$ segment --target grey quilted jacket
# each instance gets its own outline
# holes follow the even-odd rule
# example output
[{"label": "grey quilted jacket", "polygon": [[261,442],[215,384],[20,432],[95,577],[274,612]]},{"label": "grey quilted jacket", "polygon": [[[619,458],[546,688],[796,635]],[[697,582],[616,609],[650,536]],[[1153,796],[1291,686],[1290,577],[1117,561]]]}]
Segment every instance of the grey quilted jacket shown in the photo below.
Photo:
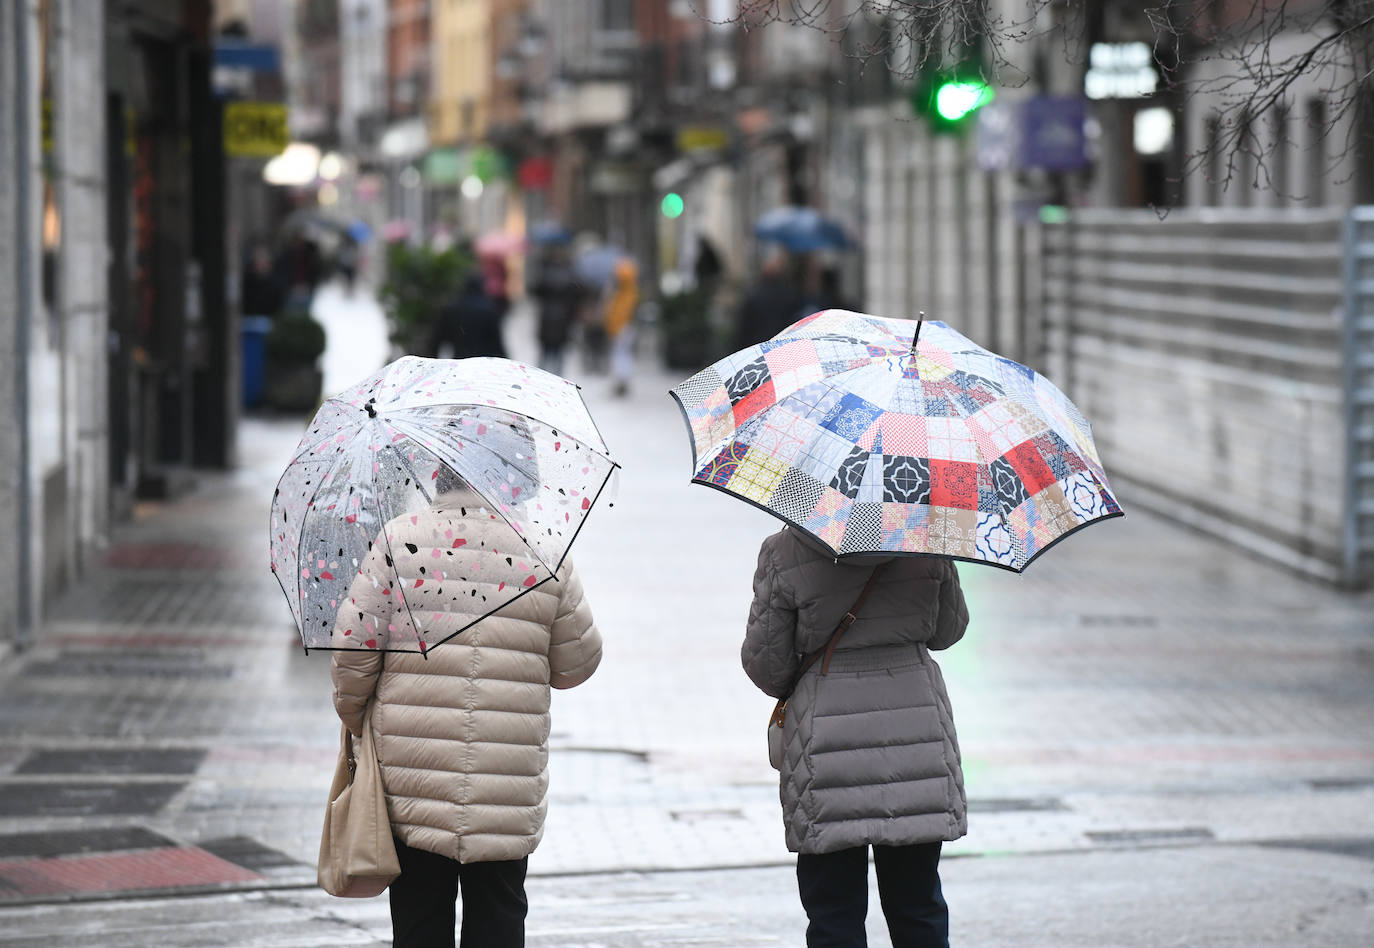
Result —
[{"label": "grey quilted jacket", "polygon": [[[947,648],[961,639],[969,618],[954,561],[935,557],[889,557],[853,624],[840,640],[826,676],[820,676],[820,662],[808,669],[787,703],[780,790],[788,849],[797,853],[825,853],[866,844],[901,845],[958,839],[967,832],[966,799],[952,712],[941,672],[929,651]],[[764,692],[775,697],[785,694],[806,654],[824,646],[845,612],[853,605],[881,556],[835,561],[830,553],[799,531],[786,528],[763,541],[753,586],[754,596],[741,655],[745,671]]]}]

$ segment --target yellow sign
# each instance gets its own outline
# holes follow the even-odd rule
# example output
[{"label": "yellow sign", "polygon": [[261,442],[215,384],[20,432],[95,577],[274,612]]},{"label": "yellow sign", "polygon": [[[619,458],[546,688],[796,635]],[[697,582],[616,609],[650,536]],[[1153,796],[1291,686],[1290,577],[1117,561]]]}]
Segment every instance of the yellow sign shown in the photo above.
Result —
[{"label": "yellow sign", "polygon": [[280,103],[254,102],[236,102],[225,103],[223,121],[223,146],[225,154],[232,157],[273,157],[284,151],[289,141],[287,107]]},{"label": "yellow sign", "polygon": [[679,130],[676,137],[676,143],[679,151],[688,153],[692,152],[712,150],[725,150],[729,145],[730,141],[728,131],[722,128],[707,126],[686,126]]}]

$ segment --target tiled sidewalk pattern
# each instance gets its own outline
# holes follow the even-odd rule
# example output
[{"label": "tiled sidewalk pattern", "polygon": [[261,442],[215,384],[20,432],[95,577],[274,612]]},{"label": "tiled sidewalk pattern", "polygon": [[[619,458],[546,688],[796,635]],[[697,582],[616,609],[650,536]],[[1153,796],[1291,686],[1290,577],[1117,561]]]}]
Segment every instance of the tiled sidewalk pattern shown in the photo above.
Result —
[{"label": "tiled sidewalk pattern", "polygon": [[[1123,489],[1128,516],[1072,537],[1021,577],[971,566],[961,568],[974,619],[967,639],[941,657],[954,702],[972,803],[971,834],[949,853],[1094,851],[1149,842],[1353,838],[1374,835],[1367,821],[1374,793],[1374,599],[1322,589],[1133,509]],[[276,885],[309,884],[338,732],[330,706],[327,654],[304,654],[266,560],[265,523],[273,482],[300,430],[299,422],[247,423],[242,470],[202,476],[197,493],[169,504],[143,507],[81,583],[57,605],[38,645],[0,670],[0,794],[5,800],[131,794],[154,807],[62,812],[35,804],[17,813],[0,807],[0,835],[139,827],[172,841],[172,856],[210,871],[196,848],[216,840],[247,839],[296,862],[248,872]],[[593,409],[624,470],[614,508],[597,511],[573,550],[608,645],[603,667],[586,687],[555,695],[550,816],[544,843],[531,861],[531,875],[790,864],[782,839],[775,778],[763,754],[763,726],[772,702],[752,689],[739,667],[738,650],[758,541],[776,526],[768,516],[687,483],[688,446],[663,376],[642,379],[635,400],[616,401],[589,385]],[[193,773],[41,773],[25,762],[55,751],[125,753],[135,749],[203,755]],[[4,878],[42,860],[0,858]],[[132,877],[140,888],[163,885],[167,877]]]}]

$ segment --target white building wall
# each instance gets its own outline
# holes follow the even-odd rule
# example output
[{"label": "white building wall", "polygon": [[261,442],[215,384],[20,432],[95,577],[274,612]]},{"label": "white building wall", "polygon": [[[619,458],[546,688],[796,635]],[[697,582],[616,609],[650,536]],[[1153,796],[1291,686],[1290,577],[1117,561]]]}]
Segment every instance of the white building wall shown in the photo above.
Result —
[{"label": "white building wall", "polygon": [[[1226,189],[1208,182],[1205,167],[1188,176],[1185,184],[1188,206],[1256,207],[1301,206],[1351,206],[1356,203],[1355,171],[1359,148],[1351,126],[1356,111],[1353,107],[1324,138],[1322,128],[1311,125],[1308,110],[1313,102],[1323,103],[1328,115],[1334,115],[1341,106],[1332,89],[1343,95],[1354,81],[1346,70],[1330,68],[1296,77],[1285,99],[1289,108],[1286,122],[1287,160],[1266,158],[1269,169],[1287,167],[1286,179],[1273,188],[1253,189],[1254,164],[1238,156],[1235,173]],[[1187,99],[1184,132],[1189,151],[1208,142],[1207,121],[1218,112],[1221,92],[1198,91]],[[1291,33],[1280,36],[1271,45],[1271,60],[1284,63],[1301,54],[1317,40],[1312,34]],[[1215,57],[1198,64],[1189,79],[1202,91],[1237,70]],[[1272,114],[1258,117],[1252,126],[1266,152],[1280,134]],[[1224,101],[1233,101],[1245,91],[1237,85],[1225,92]],[[1218,174],[1225,174],[1225,155],[1219,155]]]},{"label": "white building wall", "polygon": [[11,169],[0,186],[0,376],[8,385],[2,400],[14,409],[0,413],[0,558],[15,566],[0,576],[0,597],[11,606],[0,612],[0,644],[26,641],[41,620],[41,604],[98,550],[108,530],[108,470],[106,382],[107,284],[106,275],[104,29],[103,6],[76,0],[54,0],[50,52],[54,61],[52,149],[48,161],[60,216],[61,240],[55,275],[55,301],[50,310],[42,298],[42,259],[44,159],[41,147],[38,3],[25,0],[0,11],[0,127],[5,128],[3,166]]}]

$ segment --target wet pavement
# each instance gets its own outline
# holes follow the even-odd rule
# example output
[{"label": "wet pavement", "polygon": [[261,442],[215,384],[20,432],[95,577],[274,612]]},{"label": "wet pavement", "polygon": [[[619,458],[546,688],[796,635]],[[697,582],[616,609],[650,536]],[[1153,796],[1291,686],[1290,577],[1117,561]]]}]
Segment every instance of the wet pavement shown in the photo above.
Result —
[{"label": "wet pavement", "polygon": [[[970,836],[947,847],[944,873],[957,945],[1363,945],[1374,928],[1374,595],[1349,595],[1303,580],[1131,506],[1129,486],[1117,485],[1128,516],[1079,533],[1020,575],[961,565],[973,620],[966,640],[941,656],[959,728],[970,801]],[[35,645],[0,670],[0,945],[373,945],[388,940],[385,899],[346,903],[313,889],[313,860],[339,733],[329,702],[328,654],[304,654],[266,559],[266,518],[273,485],[307,419],[281,418],[245,422],[236,472],[199,474],[195,492],[170,502],[140,505],[87,575],[54,605]],[[573,551],[607,643],[604,665],[587,685],[554,697],[549,818],[544,842],[531,859],[531,945],[801,945],[804,936],[762,731],[772,702],[752,689],[737,660],[757,546],[775,521],[718,493],[687,485],[689,450],[680,415],[665,390],[678,378],[646,365],[630,399],[614,399],[605,378],[578,379],[623,472],[614,507],[595,510]],[[377,335],[365,298],[332,312],[331,341]],[[512,318],[513,356],[529,358],[526,312]],[[366,370],[355,353],[327,368],[334,379]]]}]

